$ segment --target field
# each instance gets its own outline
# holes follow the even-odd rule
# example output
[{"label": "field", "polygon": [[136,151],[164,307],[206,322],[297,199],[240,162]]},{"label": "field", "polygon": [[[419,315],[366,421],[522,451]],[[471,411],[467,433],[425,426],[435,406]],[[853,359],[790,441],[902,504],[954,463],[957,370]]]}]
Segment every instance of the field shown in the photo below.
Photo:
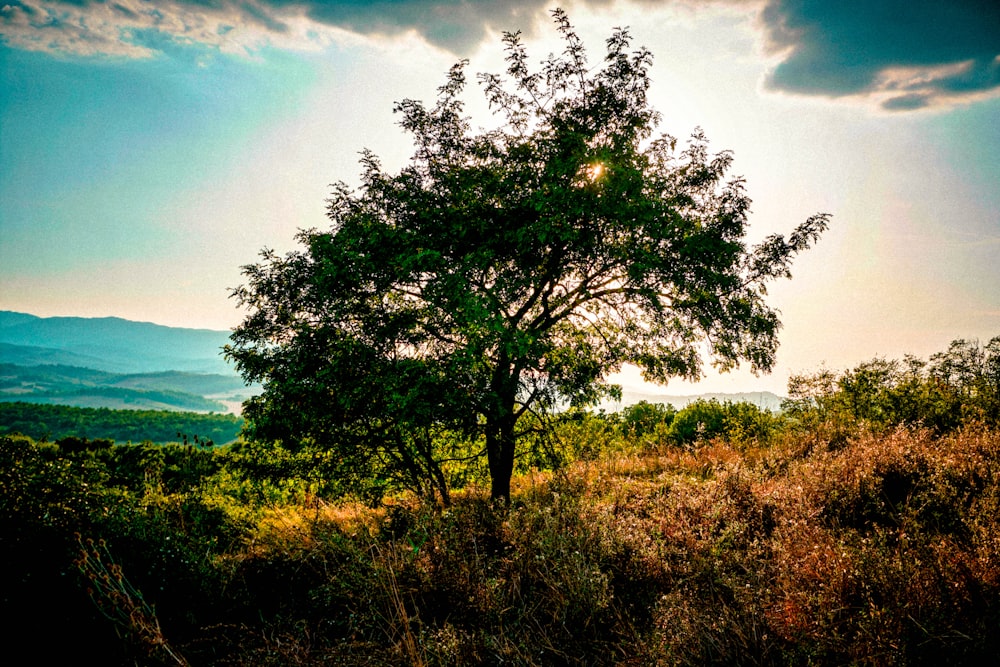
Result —
[{"label": "field", "polygon": [[799,411],[753,433],[731,427],[716,436],[679,444],[666,419],[643,419],[641,410],[621,415],[584,415],[561,426],[560,438],[573,456],[559,470],[525,469],[516,478],[511,506],[495,508],[476,479],[454,493],[451,507],[433,506],[402,493],[373,508],[344,498],[334,501],[296,456],[242,445],[210,449],[187,446],[63,446],[11,435],[0,440],[0,561],[7,647],[27,646],[39,664],[93,657],[103,664],[280,665],[426,665],[983,664],[1000,653],[1000,430],[971,422],[942,432],[904,425],[885,427]]}]

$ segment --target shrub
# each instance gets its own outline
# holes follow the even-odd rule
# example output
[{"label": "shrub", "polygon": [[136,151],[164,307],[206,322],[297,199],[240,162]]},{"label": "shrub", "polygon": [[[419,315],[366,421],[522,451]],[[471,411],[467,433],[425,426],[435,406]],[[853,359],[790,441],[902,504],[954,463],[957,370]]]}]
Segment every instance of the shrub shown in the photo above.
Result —
[{"label": "shrub", "polygon": [[707,400],[699,399],[686,406],[677,413],[673,419],[668,434],[671,442],[676,445],[683,446],[690,446],[697,442],[707,440],[720,435],[724,432],[726,413],[724,406],[715,399]]},{"label": "shrub", "polygon": [[621,409],[620,418],[620,425],[623,434],[631,437],[638,438],[656,433],[662,429],[669,428],[677,413],[676,409],[672,405],[659,403],[650,403],[644,400]]}]

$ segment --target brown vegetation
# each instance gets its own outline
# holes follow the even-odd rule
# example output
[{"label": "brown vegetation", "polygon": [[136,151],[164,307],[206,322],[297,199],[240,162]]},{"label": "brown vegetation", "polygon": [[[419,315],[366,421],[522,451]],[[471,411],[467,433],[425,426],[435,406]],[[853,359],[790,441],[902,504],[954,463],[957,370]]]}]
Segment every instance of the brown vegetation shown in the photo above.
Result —
[{"label": "brown vegetation", "polygon": [[[450,510],[401,501],[386,510],[310,499],[261,510],[243,538],[183,571],[173,557],[148,553],[154,544],[120,525],[101,550],[110,570],[113,550],[121,554],[111,584],[129,595],[97,590],[93,575],[83,582],[125,639],[138,638],[123,655],[182,655],[193,664],[245,665],[394,664],[896,664],[976,663],[999,649],[995,630],[1000,619],[1000,432],[972,427],[942,437],[902,428],[882,436],[861,432],[835,447],[808,434],[788,435],[769,447],[735,447],[716,439],[688,451],[670,447],[613,454],[593,461],[580,461],[561,472],[522,477],[511,509],[496,509],[477,488],[458,493]],[[183,540],[184,510],[171,519],[161,498],[159,539]],[[207,572],[201,591],[216,596],[188,609],[184,594],[191,574]],[[138,570],[159,561],[161,586]],[[155,523],[147,506],[146,531]]]}]

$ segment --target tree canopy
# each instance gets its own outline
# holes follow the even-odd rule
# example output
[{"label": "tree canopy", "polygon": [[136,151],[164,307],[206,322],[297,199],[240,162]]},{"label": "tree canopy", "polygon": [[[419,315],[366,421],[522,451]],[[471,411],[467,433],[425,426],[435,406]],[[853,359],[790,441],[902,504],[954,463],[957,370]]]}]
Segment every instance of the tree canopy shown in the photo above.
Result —
[{"label": "tree canopy", "polygon": [[[627,362],[638,366],[649,381],[699,377],[706,359],[725,371],[745,361],[756,371],[768,371],[774,363],[780,319],[765,302],[767,283],[790,274],[791,259],[816,241],[829,222],[825,214],[814,215],[785,236],[775,234],[752,248],[745,242],[750,204],[741,179],[728,177],[733,155],[712,152],[699,129],[682,148],[672,136],[654,133],[661,116],[647,104],[651,52],[632,48],[628,30],[616,29],[607,41],[604,62],[592,69],[583,45],[562,11],[553,12],[566,49],[533,69],[518,32],[504,35],[507,75],[483,74],[478,79],[499,123],[494,129],[474,129],[463,108],[467,62],[453,66],[433,105],[405,99],[395,107],[416,148],[410,162],[397,173],[387,173],[374,154],[363,152],[360,188],[337,184],[328,202],[329,229],[300,231],[301,249],[282,256],[266,250],[258,263],[243,267],[247,283],[233,292],[248,314],[226,351],[248,381],[263,383],[264,391],[245,408],[253,436],[295,447],[306,443],[333,451],[345,474],[402,480],[448,497],[440,463],[449,458],[480,453],[487,457],[493,498],[509,498],[511,476],[522,431],[563,406],[591,404],[615,390],[605,379]],[[448,449],[449,433],[481,444],[482,452]]]}]

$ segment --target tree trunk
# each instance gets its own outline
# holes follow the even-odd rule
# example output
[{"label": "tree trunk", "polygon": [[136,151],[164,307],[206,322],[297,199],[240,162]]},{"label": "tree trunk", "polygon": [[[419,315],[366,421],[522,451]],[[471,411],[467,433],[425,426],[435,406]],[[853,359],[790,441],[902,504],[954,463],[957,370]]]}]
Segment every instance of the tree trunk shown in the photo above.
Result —
[{"label": "tree trunk", "polygon": [[517,418],[514,413],[517,383],[509,377],[499,374],[493,378],[493,402],[490,408],[490,414],[486,414],[486,444],[488,465],[491,479],[491,499],[507,504],[510,500],[510,486],[513,469],[516,446],[515,429]]},{"label": "tree trunk", "polygon": [[488,463],[491,480],[491,499],[506,504],[510,502],[510,487],[513,470],[515,447],[515,443],[512,414],[501,420],[501,423],[489,429],[487,436],[487,453]]},{"label": "tree trunk", "polygon": [[514,413],[519,383],[519,371],[505,352],[500,350],[490,383],[490,400],[486,407],[485,415],[487,460],[491,479],[491,499],[508,505],[510,501],[510,486],[513,470],[516,445],[516,425],[519,417]]}]

